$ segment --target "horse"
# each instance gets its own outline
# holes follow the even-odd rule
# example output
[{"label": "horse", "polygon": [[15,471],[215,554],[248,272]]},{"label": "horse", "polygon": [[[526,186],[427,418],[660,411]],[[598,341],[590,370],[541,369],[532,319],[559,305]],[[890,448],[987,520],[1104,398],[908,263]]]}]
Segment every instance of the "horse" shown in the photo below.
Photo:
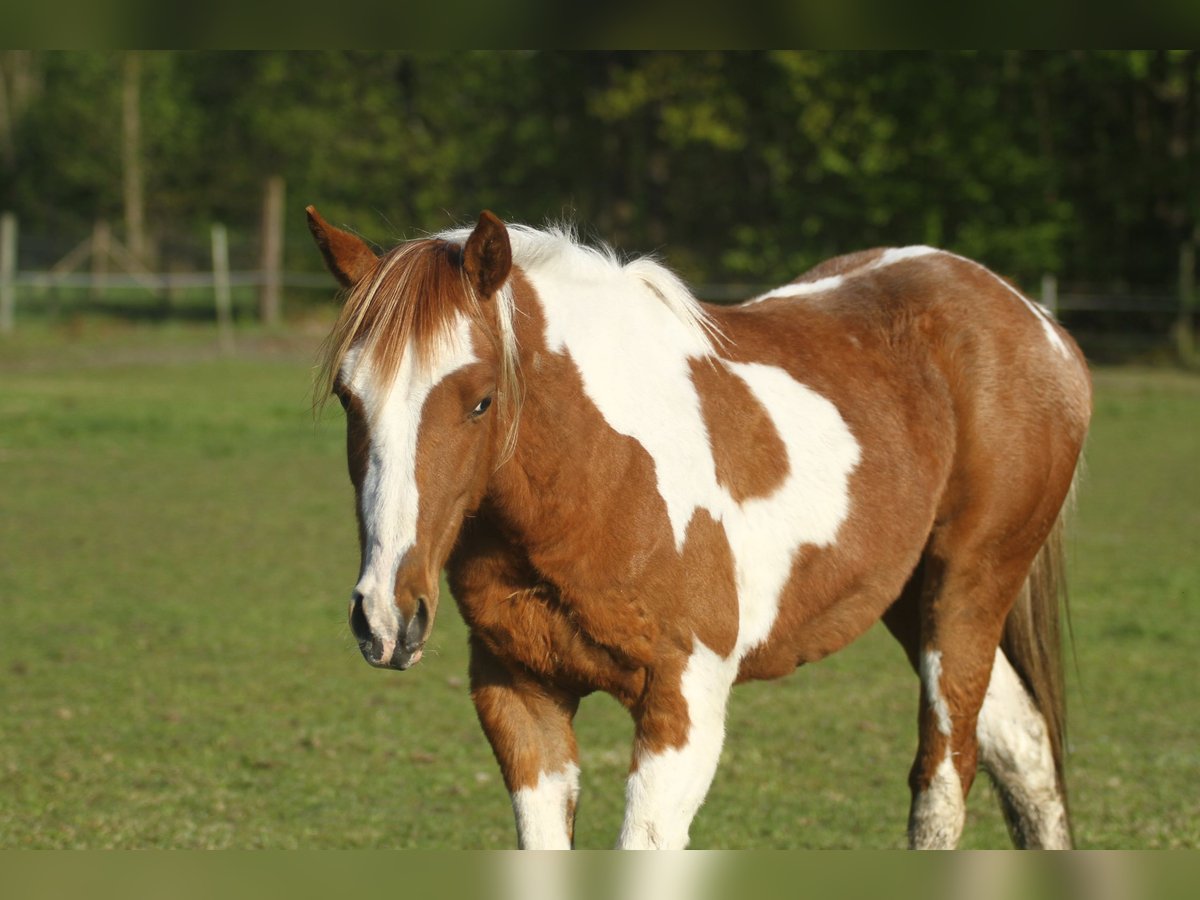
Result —
[{"label": "horse", "polygon": [[1060,636],[1064,592],[1062,529],[1091,412],[1091,385],[1085,358],[1049,312],[978,262],[926,246],[869,250],[831,259],[783,286],[729,307],[704,304],[661,262],[584,244],[568,229],[508,225],[486,210],[474,226],[402,243],[382,254],[307,208],[310,231],[346,298],[322,352],[319,390],[345,407],[348,467],[356,498],[362,564],[350,600],[349,625],[368,664],[404,671],[419,661],[437,615],[441,571],[469,629],[471,699],[511,796],[519,848],[572,848],[580,772],[573,720],[582,696],[607,691],[630,712],[635,732],[618,848],[683,848],[718,765],[732,685],[780,677],[843,648],[880,619],[902,647],[920,682],[917,750],[909,776],[908,842],[913,848],[952,848],[962,835],[968,793],[980,767],[994,780],[1013,841],[1018,847],[1069,848],[1072,836],[1063,771],[1065,718]]}]

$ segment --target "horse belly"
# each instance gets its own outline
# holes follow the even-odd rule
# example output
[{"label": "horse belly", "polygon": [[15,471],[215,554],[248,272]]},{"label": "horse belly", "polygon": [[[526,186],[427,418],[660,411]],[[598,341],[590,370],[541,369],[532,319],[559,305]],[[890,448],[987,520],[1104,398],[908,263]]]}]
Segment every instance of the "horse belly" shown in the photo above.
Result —
[{"label": "horse belly", "polygon": [[842,542],[832,548],[805,548],[799,553],[778,604],[778,613],[767,639],[750,649],[740,661],[738,681],[771,679],[787,675],[800,665],[817,661],[845,647],[868,630],[897,598],[918,562],[928,534],[917,527],[909,539],[886,545],[871,543],[875,565],[850,555]]},{"label": "horse belly", "polygon": [[[740,663],[739,680],[773,678],[788,674],[803,663],[817,661],[851,643],[877,621],[900,594],[921,558],[933,527],[937,506],[946,484],[953,456],[952,430],[940,426],[940,406],[927,400],[908,404],[908,420],[879,427],[888,419],[850,414],[853,429],[862,439],[863,455],[849,482],[848,512],[832,540],[825,544],[804,543],[793,553],[785,582],[778,593],[758,601],[773,617],[768,635],[747,649]],[[746,596],[739,601],[753,604],[756,599]]]}]

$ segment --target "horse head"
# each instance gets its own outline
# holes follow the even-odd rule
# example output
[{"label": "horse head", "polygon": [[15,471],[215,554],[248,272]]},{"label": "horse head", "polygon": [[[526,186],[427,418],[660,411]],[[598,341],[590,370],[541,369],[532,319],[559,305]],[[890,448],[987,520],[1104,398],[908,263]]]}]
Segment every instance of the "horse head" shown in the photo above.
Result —
[{"label": "horse head", "polygon": [[507,227],[486,210],[464,242],[436,239],[407,242],[378,257],[359,237],[330,226],[309,206],[309,226],[329,268],[347,292],[339,318],[324,348],[324,387],[341,402],[346,414],[348,471],[355,490],[361,554],[359,577],[351,595],[349,622],[364,657],[372,666],[405,669],[419,661],[436,616],[441,572],[466,517],[481,503],[489,478],[505,451],[505,421],[511,422],[512,348],[501,337],[497,310],[509,297],[502,289],[513,265]]}]

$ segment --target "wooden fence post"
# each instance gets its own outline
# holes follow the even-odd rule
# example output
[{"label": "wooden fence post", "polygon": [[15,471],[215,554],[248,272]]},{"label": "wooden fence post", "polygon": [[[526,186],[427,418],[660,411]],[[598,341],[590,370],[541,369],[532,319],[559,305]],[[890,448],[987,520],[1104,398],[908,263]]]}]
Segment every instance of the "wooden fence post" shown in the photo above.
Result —
[{"label": "wooden fence post", "polygon": [[214,294],[218,332],[218,342],[222,352],[231,353],[234,348],[231,309],[231,295],[229,269],[227,232],[224,224],[214,223],[211,230]]},{"label": "wooden fence post", "polygon": [[1055,275],[1051,273],[1046,273],[1042,275],[1041,290],[1041,304],[1053,315],[1057,318],[1058,308],[1058,290],[1057,279]]},{"label": "wooden fence post", "polygon": [[107,273],[109,260],[111,255],[111,230],[107,221],[97,220],[94,225],[91,247],[91,277],[89,289],[89,297],[94,300],[99,299],[103,291],[103,282]]},{"label": "wooden fence post", "polygon": [[1195,275],[1195,238],[1193,237],[1181,242],[1179,257],[1179,279],[1178,283],[1179,305],[1175,329],[1176,349],[1181,363],[1189,364],[1194,361],[1195,348],[1194,341]]},{"label": "wooden fence post", "polygon": [[4,212],[0,217],[0,333],[9,334],[14,331],[15,309],[15,280],[17,265],[17,220],[13,212]]},{"label": "wooden fence post", "polygon": [[263,324],[274,326],[280,323],[282,307],[283,218],[284,214],[285,182],[281,176],[276,175],[268,178],[265,185],[263,204],[261,242],[261,257],[260,318]]}]

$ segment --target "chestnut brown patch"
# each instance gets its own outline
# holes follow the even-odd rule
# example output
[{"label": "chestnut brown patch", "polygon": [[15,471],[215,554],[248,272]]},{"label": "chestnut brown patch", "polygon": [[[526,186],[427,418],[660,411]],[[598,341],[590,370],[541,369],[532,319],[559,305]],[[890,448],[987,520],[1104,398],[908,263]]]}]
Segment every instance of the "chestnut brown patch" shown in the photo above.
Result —
[{"label": "chestnut brown patch", "polygon": [[[578,706],[579,697],[550,687],[527,672],[497,657],[475,634],[470,640],[471,653],[470,674],[472,696],[480,722],[491,743],[509,792],[535,786],[542,772],[556,772],[577,761],[579,752],[571,722]],[[574,813],[573,804],[567,811],[568,832],[573,833]]]},{"label": "chestnut brown patch", "polygon": [[711,445],[718,483],[739,503],[751,498],[769,496],[783,483],[789,472],[786,448],[768,413],[744,381],[717,359],[694,359],[689,360],[692,379],[700,398],[701,409]]},{"label": "chestnut brown patch", "polygon": [[738,632],[738,601],[733,556],[723,527],[705,510],[698,510],[689,523],[682,554],[682,591],[680,602],[686,605],[686,617],[692,624],[695,636],[719,656],[726,657],[735,649]]}]

